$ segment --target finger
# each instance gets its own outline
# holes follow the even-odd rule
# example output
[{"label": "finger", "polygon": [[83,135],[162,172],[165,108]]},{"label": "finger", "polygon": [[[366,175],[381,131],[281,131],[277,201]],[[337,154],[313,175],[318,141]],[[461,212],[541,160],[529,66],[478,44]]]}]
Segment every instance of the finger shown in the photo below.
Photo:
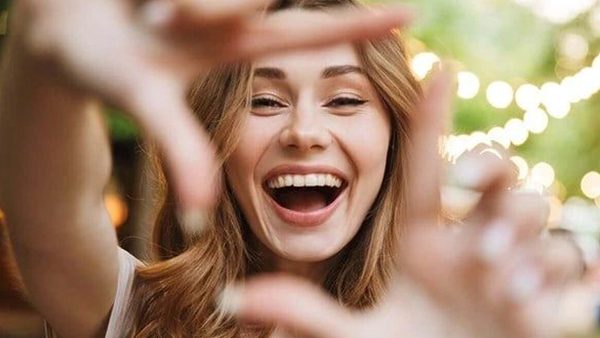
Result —
[{"label": "finger", "polygon": [[510,337],[519,338],[540,338],[557,337],[561,336],[565,332],[560,331],[563,317],[559,310],[561,306],[560,297],[561,293],[553,289],[544,289],[531,301],[519,307],[507,308],[504,313],[499,315],[506,322],[506,326],[511,332]]},{"label": "finger", "polygon": [[175,195],[178,199],[183,224],[187,231],[194,233],[201,229],[204,212],[211,207],[214,202],[217,188],[217,171],[213,148],[206,134],[192,114],[185,100],[184,89],[179,83],[168,78],[159,76],[153,77],[149,75],[137,77],[139,82],[126,99],[125,108],[129,110],[142,126],[149,136],[156,141],[162,154],[166,160],[167,174],[169,181],[173,186]]},{"label": "finger", "polygon": [[448,302],[452,303],[457,293],[464,294],[463,286],[457,277],[461,277],[462,262],[465,252],[465,248],[460,237],[430,226],[424,226],[407,233],[401,247],[400,264],[403,273],[422,287],[433,300],[444,304]]},{"label": "finger", "polygon": [[146,2],[139,11],[143,21],[147,26],[167,32],[172,32],[193,31],[220,24],[241,21],[261,9],[265,9],[273,0],[230,0],[208,1],[186,0],[153,0]]},{"label": "finger", "polygon": [[327,338],[348,337],[352,336],[354,320],[349,312],[339,305],[329,296],[322,292],[318,287],[300,279],[281,275],[277,276],[264,276],[251,279],[242,287],[226,288],[218,303],[224,311],[235,315],[242,320],[253,321],[282,326],[319,338]]},{"label": "finger", "polygon": [[439,213],[440,207],[440,187],[441,159],[439,149],[439,137],[444,132],[445,120],[450,108],[451,96],[451,77],[449,71],[442,71],[434,76],[426,94],[417,111],[412,117],[411,126],[412,130],[409,138],[411,142],[409,154],[410,159],[409,163],[408,186],[409,195],[408,200],[408,212],[409,220],[428,220],[435,219]]},{"label": "finger", "polygon": [[516,177],[511,162],[505,159],[507,157],[498,152],[488,152],[484,150],[463,155],[458,159],[457,163],[450,168],[448,179],[448,184],[454,185],[467,190],[480,193],[479,202],[476,209],[481,213],[493,211],[493,207],[497,204],[497,200],[506,192],[508,188],[514,184]]},{"label": "finger", "polygon": [[540,243],[541,248],[538,252],[539,256],[539,260],[544,269],[548,280],[551,285],[557,287],[563,287],[568,283],[581,280],[585,272],[585,264],[582,251],[569,233],[565,234],[550,234],[549,238],[544,238]]},{"label": "finger", "polygon": [[353,9],[337,10],[329,12],[316,12],[312,11],[290,10],[270,15],[263,21],[249,24],[248,28],[239,38],[237,44],[234,48],[234,58],[255,58],[270,53],[294,49],[326,46],[341,42],[375,38],[388,34],[391,29],[409,24],[414,15],[408,9],[394,7],[379,11],[373,11]]}]

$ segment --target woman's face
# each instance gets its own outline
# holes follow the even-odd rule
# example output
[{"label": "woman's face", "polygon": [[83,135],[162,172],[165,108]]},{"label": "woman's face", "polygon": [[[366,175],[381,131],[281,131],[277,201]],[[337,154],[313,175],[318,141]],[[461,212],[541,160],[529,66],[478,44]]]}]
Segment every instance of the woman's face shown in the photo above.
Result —
[{"label": "woman's face", "polygon": [[241,132],[241,139],[237,148],[226,164],[226,173],[230,184],[254,235],[275,255],[290,261],[303,262],[318,262],[329,258],[341,250],[358,231],[382,184],[390,135],[390,123],[382,102],[365,74],[353,45],[347,44],[324,49],[290,53],[257,60],[254,65],[254,77],[252,87],[252,106]]}]

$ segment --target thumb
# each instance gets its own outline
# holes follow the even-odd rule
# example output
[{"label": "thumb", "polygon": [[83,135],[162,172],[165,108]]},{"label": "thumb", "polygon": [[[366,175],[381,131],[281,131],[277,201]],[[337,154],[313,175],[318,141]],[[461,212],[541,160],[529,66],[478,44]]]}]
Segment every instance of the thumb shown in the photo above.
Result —
[{"label": "thumb", "polygon": [[230,286],[225,289],[219,298],[219,306],[225,312],[232,314],[245,321],[259,322],[272,325],[279,325],[318,338],[338,338],[356,336],[356,330],[352,329],[356,320],[350,312],[337,303],[316,286],[297,278],[281,275],[271,275],[258,277],[251,279],[243,286]]}]

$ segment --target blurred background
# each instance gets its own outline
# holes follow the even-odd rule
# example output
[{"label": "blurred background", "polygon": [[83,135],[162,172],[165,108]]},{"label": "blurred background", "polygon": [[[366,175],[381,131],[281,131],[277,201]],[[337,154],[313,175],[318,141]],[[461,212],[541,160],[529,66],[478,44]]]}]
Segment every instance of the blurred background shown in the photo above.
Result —
[{"label": "blurred background", "polygon": [[[417,77],[424,78],[436,67],[440,60],[450,60],[459,74],[452,129],[440,144],[446,159],[451,162],[478,145],[499,145],[509,150],[522,187],[540,192],[548,199],[551,211],[547,227],[570,230],[582,251],[589,266],[593,268],[598,260],[598,239],[600,231],[600,95],[596,95],[600,88],[600,0],[404,0],[417,9],[420,18],[410,31],[409,48],[413,56],[412,67]],[[114,161],[113,175],[105,200],[123,247],[140,257],[145,257],[149,231],[154,213],[146,160],[141,149],[138,131],[132,123],[116,111],[106,110],[106,120],[110,127]],[[6,247],[6,234],[0,234],[0,337],[43,337],[43,323],[17,291],[17,285],[11,277],[11,260]],[[0,48],[5,36],[8,14],[6,1],[0,1]]]}]

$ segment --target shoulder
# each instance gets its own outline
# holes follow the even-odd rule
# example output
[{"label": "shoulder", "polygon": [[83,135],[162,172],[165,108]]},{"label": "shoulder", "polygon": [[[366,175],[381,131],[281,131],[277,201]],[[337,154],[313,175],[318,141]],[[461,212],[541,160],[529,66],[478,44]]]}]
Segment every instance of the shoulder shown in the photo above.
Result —
[{"label": "shoulder", "polygon": [[[118,252],[119,268],[117,289],[114,300],[109,319],[105,338],[113,338],[124,337],[131,327],[133,322],[133,314],[130,310],[130,304],[136,268],[145,266],[144,263],[122,248],[118,248]],[[57,338],[58,336],[54,330],[46,323],[46,338]]]},{"label": "shoulder", "polygon": [[131,297],[136,268],[144,266],[144,263],[123,249],[119,248],[119,269],[117,290],[110,316],[106,336],[107,338],[120,337],[131,328],[133,321],[133,314],[130,310]]}]

